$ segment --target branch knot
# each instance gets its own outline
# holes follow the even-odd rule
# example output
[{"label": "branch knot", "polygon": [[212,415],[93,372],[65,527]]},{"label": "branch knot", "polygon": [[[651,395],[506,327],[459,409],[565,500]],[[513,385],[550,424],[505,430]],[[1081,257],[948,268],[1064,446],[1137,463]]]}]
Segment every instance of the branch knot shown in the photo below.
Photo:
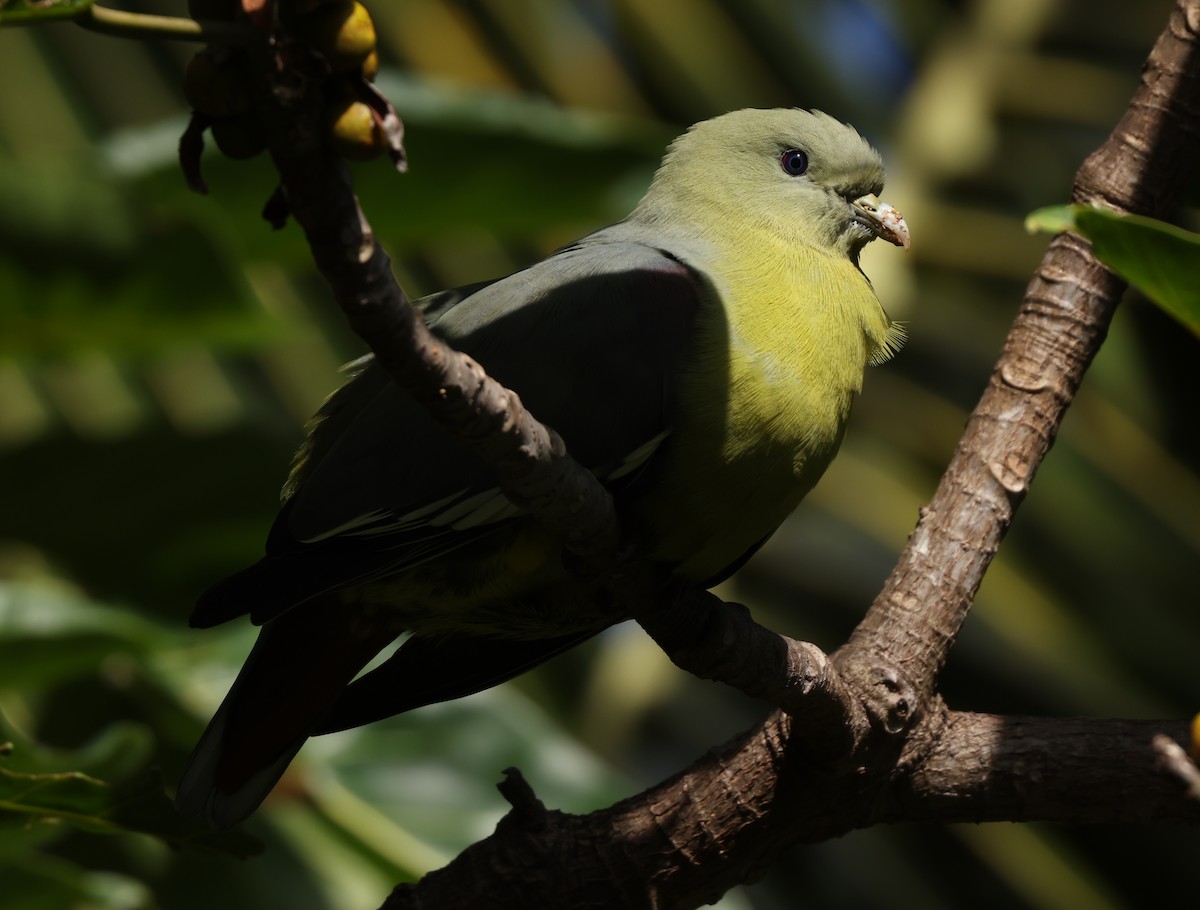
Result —
[{"label": "branch knot", "polygon": [[538,798],[530,785],[516,767],[510,767],[504,770],[504,779],[496,787],[512,808],[502,823],[506,822],[517,825],[531,834],[546,829],[549,812],[542,801]]}]

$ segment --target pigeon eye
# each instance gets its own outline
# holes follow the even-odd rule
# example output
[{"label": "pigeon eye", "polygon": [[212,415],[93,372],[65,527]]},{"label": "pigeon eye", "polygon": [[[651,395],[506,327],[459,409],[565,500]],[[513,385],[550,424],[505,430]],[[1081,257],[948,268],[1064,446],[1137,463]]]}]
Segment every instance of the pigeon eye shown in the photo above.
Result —
[{"label": "pigeon eye", "polygon": [[797,149],[788,149],[781,155],[780,162],[782,169],[788,174],[792,176],[799,176],[805,174],[808,168],[809,163],[807,154],[803,150]]}]

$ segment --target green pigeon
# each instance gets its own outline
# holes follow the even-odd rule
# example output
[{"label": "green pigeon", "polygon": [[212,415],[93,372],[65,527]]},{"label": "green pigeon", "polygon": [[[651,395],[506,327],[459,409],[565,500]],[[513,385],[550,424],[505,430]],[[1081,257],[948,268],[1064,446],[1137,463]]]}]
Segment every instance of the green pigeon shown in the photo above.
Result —
[{"label": "green pigeon", "polygon": [[[881,157],[853,128],[819,111],[739,110],[695,125],[673,142],[643,199],[626,219],[596,232],[509,276],[432,295],[419,303],[433,332],[477,360],[563,438],[570,453],[611,491],[620,519],[644,558],[679,579],[710,586],[730,576],[782,523],[830,465],[867,365],[885,361],[903,340],[859,266],[859,252],[875,237],[908,248],[908,227],[898,211],[878,198],[885,178]],[[488,465],[437,424],[368,357],[317,413],[283,490],[283,503],[259,562],[216,585],[199,600],[190,624],[206,628],[247,614],[262,631],[233,686],[196,747],[178,786],[178,808],[221,828],[235,824],[257,809],[308,736],[364,724],[431,703],[464,696],[511,678],[625,618],[564,562],[561,544],[501,492]],[[359,673],[380,651],[404,634],[410,635],[392,656],[364,675]]]}]

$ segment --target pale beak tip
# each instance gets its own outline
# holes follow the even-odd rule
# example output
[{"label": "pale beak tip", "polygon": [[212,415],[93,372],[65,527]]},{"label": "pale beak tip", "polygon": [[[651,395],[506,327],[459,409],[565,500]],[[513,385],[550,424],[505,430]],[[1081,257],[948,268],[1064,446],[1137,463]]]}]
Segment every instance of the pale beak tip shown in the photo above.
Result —
[{"label": "pale beak tip", "polygon": [[857,211],[858,220],[869,227],[873,235],[906,250],[910,248],[910,233],[903,215],[895,208],[888,203],[880,201],[876,195],[870,193],[855,200],[853,205]]},{"label": "pale beak tip", "polygon": [[889,242],[900,247],[906,251],[910,248],[910,233],[906,222],[902,214],[888,203],[884,202],[879,205],[877,212],[881,228],[880,236]]}]

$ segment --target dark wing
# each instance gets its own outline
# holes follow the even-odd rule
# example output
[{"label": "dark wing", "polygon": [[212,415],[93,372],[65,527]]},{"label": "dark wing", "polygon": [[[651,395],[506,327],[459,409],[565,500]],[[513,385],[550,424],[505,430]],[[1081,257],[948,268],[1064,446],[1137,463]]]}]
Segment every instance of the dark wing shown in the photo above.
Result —
[{"label": "dark wing", "polygon": [[[573,456],[603,478],[631,477],[669,431],[677,365],[688,344],[698,308],[712,293],[703,277],[663,251],[639,243],[586,240],[523,271],[470,292],[436,298],[432,329],[478,360],[495,379],[515,390],[533,414],[560,432]],[[317,593],[375,576],[396,573],[442,555],[501,528],[521,513],[500,494],[486,465],[439,426],[376,365],[367,361],[362,370],[321,409],[286,491],[287,500],[269,536],[266,559],[214,588],[198,603],[192,624],[206,627],[250,610],[254,622],[264,622]]]},{"label": "dark wing", "polygon": [[386,626],[370,629],[356,628],[352,614],[317,596],[264,627],[231,688],[197,744],[178,782],[176,802],[181,814],[203,818],[214,827],[227,828],[249,815],[266,797],[312,731],[314,723],[337,701],[357,672],[395,636]]},{"label": "dark wing", "polygon": [[313,730],[312,735],[335,732],[367,724],[427,705],[471,695],[516,677],[590,638],[600,630],[593,630],[550,639],[528,640],[497,639],[465,635],[408,638],[395,653],[378,667],[350,683]]}]

